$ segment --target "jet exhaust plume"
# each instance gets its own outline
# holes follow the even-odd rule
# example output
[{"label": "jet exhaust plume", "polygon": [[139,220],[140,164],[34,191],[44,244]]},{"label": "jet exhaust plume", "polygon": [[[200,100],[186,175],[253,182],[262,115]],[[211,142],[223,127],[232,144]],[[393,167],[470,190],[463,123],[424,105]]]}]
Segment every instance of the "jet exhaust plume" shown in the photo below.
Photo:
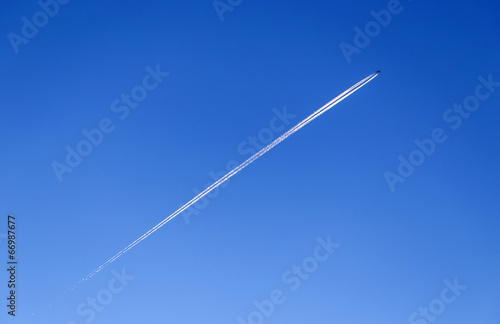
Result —
[{"label": "jet exhaust plume", "polygon": [[75,289],[78,285],[88,280],[98,273],[110,264],[163,226],[172,219],[180,214],[201,199],[206,195],[219,186],[270,150],[300,129],[333,107],[354,93],[376,77],[378,72],[370,75],[352,86],[299,123],[252,156],[201,192],[189,201],[141,236],[127,246],[90,273],[75,284],[71,290]]}]

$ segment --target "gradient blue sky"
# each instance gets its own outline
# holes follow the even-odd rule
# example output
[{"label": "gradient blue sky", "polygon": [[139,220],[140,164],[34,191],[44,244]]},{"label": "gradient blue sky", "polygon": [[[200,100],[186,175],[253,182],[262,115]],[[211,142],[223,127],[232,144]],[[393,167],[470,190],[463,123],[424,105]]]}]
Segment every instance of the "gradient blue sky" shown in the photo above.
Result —
[{"label": "gradient blue sky", "polygon": [[[107,287],[116,269],[136,276],[91,323],[236,323],[256,309],[252,302],[266,300],[273,289],[281,289],[287,298],[264,323],[408,323],[410,315],[440,297],[446,279],[469,287],[436,319],[435,323],[499,323],[499,304],[500,178],[498,149],[500,113],[500,87],[455,130],[443,118],[444,112],[474,93],[480,76],[500,81],[498,1],[456,1],[434,2],[401,0],[402,10],[348,63],[339,47],[342,42],[353,44],[356,26],[362,28],[373,19],[369,11],[386,9],[389,1],[243,1],[221,21],[211,1],[70,1],[15,54],[7,34],[21,34],[23,15],[30,20],[41,8],[35,0],[0,4],[2,109],[0,119],[2,154],[0,161],[2,234],[8,213],[18,216],[18,314],[13,320],[4,305],[0,317],[4,323],[86,323],[74,309]],[[224,171],[229,160],[243,161],[250,156],[238,150],[240,144],[269,126],[274,109],[294,114],[291,127],[342,91],[379,68],[383,73],[354,95],[288,139],[235,177],[188,225],[181,215],[90,280],[55,303],[60,294],[184,203],[211,181],[210,172]],[[103,117],[112,120],[115,129],[60,183],[50,165],[55,161],[64,162],[67,144],[73,148],[83,139],[82,130],[96,128]],[[414,140],[428,138],[436,127],[443,129],[448,138],[392,193],[383,172],[397,172],[399,154],[407,158],[416,147]],[[329,237],[342,245],[294,292],[280,278],[292,266],[313,255],[317,237]],[[113,101],[143,82],[147,66],[158,66],[171,74],[123,120],[110,108]],[[7,273],[3,271],[0,295],[7,296]],[[7,256],[5,238],[0,237],[3,265]]]}]

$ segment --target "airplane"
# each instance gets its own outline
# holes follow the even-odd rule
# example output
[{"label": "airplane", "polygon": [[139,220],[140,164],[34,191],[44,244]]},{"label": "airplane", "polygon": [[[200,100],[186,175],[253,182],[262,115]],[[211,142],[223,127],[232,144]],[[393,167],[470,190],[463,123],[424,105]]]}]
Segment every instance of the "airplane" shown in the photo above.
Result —
[{"label": "airplane", "polygon": [[376,73],[378,74],[382,71],[380,70],[376,71]]}]

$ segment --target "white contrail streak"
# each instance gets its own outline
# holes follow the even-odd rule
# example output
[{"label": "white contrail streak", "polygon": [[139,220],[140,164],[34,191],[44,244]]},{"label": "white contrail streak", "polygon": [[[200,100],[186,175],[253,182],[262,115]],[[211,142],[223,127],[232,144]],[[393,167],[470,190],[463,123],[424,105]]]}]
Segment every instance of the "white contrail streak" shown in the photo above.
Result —
[{"label": "white contrail streak", "polygon": [[184,205],[178,209],[159,223],[130,244],[75,284],[74,288],[83,282],[89,279],[102,270],[115,260],[138,244],[156,231],[172,219],[194,204],[210,192],[222,184],[250,164],[297,131],[346,98],[375,78],[378,74],[374,73],[355,84],[309,116],[268,145],[231,171],[208,187]]}]

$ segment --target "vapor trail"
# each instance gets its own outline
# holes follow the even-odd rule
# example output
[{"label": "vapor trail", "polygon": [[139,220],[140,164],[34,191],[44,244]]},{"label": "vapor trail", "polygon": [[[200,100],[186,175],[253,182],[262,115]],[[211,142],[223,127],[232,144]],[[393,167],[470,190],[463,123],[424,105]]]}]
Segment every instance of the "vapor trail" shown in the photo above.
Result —
[{"label": "vapor trail", "polygon": [[374,73],[355,84],[342,93],[309,116],[268,145],[215,182],[170,215],[119,252],[75,284],[73,289],[81,283],[89,279],[105,268],[111,263],[152,234],[168,222],[194,204],[210,192],[222,184],[250,164],[297,131],[325,112],[361,88],[377,76],[378,74]]}]

